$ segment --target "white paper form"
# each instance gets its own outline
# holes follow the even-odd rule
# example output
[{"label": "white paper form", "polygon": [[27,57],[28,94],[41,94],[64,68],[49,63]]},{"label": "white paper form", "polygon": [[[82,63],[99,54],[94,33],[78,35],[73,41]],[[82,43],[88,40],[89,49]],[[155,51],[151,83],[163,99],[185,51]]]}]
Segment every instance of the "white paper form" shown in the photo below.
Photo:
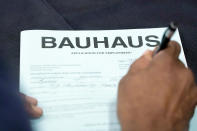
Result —
[{"label": "white paper form", "polygon": [[[116,104],[118,83],[121,78],[127,71],[131,63],[136,59],[140,57],[145,50],[152,49],[159,44],[159,42],[166,28],[154,28],[150,29],[138,29],[116,30],[112,30],[78,31],[63,31],[41,30],[31,30],[21,32],[20,86],[21,91],[28,95],[38,98],[39,106],[43,108],[44,114],[40,119],[31,121],[34,131],[120,131],[120,127],[117,119],[116,110]],[[172,38],[180,43],[181,43],[178,30]],[[180,59],[186,64],[185,56],[182,49],[180,56]]]}]

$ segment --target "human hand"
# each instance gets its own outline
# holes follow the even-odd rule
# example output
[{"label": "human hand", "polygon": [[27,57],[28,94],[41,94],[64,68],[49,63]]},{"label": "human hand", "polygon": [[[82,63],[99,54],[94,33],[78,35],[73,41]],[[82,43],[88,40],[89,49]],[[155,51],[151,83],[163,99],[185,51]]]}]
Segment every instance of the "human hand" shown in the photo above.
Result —
[{"label": "human hand", "polygon": [[194,109],[197,102],[197,89],[192,72],[184,66],[184,65],[178,58],[180,51],[180,46],[175,42],[170,42],[168,46],[165,50],[161,51],[152,58],[153,51],[148,51],[142,56],[132,64],[128,72],[122,79],[119,84],[118,99],[118,114],[120,123],[123,131],[184,131],[188,130],[189,121],[193,115]]},{"label": "human hand", "polygon": [[35,98],[28,96],[22,93],[20,93],[20,97],[21,96],[24,103],[25,109],[28,114],[31,118],[37,118],[42,117],[40,116],[44,113],[43,112],[41,108],[37,106],[38,102]]}]

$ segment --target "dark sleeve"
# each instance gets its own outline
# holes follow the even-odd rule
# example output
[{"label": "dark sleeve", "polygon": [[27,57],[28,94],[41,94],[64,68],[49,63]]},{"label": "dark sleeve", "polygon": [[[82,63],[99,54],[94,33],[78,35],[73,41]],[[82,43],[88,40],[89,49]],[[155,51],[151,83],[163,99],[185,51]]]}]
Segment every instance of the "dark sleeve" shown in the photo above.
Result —
[{"label": "dark sleeve", "polygon": [[9,76],[9,74],[7,74],[8,70],[6,70],[5,66],[2,65],[3,62],[0,59],[0,131],[31,131],[30,125],[25,112],[16,88],[13,86],[17,86],[12,81]]}]

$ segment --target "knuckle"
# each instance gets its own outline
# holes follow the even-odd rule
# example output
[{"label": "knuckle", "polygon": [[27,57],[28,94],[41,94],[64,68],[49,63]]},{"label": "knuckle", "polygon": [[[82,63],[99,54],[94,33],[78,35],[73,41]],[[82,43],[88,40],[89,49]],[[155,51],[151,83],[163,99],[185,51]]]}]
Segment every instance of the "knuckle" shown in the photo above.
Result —
[{"label": "knuckle", "polygon": [[170,45],[174,47],[175,50],[180,50],[181,48],[178,42],[174,41],[172,41],[171,40]]}]

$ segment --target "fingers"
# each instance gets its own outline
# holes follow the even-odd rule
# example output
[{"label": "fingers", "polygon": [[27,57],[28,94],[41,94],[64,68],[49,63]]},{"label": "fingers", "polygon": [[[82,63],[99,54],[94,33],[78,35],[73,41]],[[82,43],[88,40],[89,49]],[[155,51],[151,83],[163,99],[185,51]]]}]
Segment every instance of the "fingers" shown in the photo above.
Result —
[{"label": "fingers", "polygon": [[[128,73],[136,72],[140,70],[144,69],[149,65],[153,58],[153,53],[154,53],[156,49],[153,51],[147,50],[143,55],[132,64]],[[169,57],[174,58],[176,58],[178,61],[178,57],[180,53],[181,49],[180,45],[176,42],[174,41],[170,41],[167,48],[159,52],[154,58],[159,59],[157,58],[158,56],[161,61],[161,57],[165,57],[168,56],[169,59]]]},{"label": "fingers", "polygon": [[180,45],[176,42],[175,41],[171,41],[168,45],[167,50],[166,48],[166,53],[169,53],[170,55],[176,57],[174,58],[178,58],[178,57],[180,53],[181,49]]},{"label": "fingers", "polygon": [[43,113],[42,109],[39,107],[37,107],[38,102],[35,98],[25,95],[25,99],[26,103],[29,103],[27,104],[28,108],[27,106],[28,112],[32,118],[36,118],[40,117]]},{"label": "fingers", "polygon": [[39,107],[37,106],[38,102],[35,98],[31,97],[21,93],[22,94],[20,94],[24,102],[25,108],[27,112],[31,118],[38,118],[43,114],[43,110]]},{"label": "fingers", "polygon": [[178,57],[180,53],[181,49],[180,45],[176,42],[174,41],[170,41],[167,48],[159,52],[158,55],[161,54],[165,54],[166,56],[166,54],[174,58],[178,58]]},{"label": "fingers", "polygon": [[27,107],[28,113],[31,118],[38,118],[42,116],[43,112],[41,108],[34,105],[29,105],[29,107]]},{"label": "fingers", "polygon": [[143,55],[132,64],[130,68],[128,73],[136,72],[140,70],[145,69],[149,64],[152,59],[153,53],[153,51],[148,50],[146,51],[145,51]]},{"label": "fingers", "polygon": [[38,102],[35,98],[25,95],[24,97],[26,102],[30,103],[34,105],[37,105],[38,103]]},{"label": "fingers", "polygon": [[178,66],[182,68],[185,68],[185,66],[179,59],[179,57],[178,59],[181,49],[180,45],[176,42],[174,41],[170,41],[167,48],[163,50],[162,50],[155,55],[154,56],[152,62],[155,65],[161,65],[159,66],[163,68],[165,67],[169,67],[169,69],[173,66]]}]

